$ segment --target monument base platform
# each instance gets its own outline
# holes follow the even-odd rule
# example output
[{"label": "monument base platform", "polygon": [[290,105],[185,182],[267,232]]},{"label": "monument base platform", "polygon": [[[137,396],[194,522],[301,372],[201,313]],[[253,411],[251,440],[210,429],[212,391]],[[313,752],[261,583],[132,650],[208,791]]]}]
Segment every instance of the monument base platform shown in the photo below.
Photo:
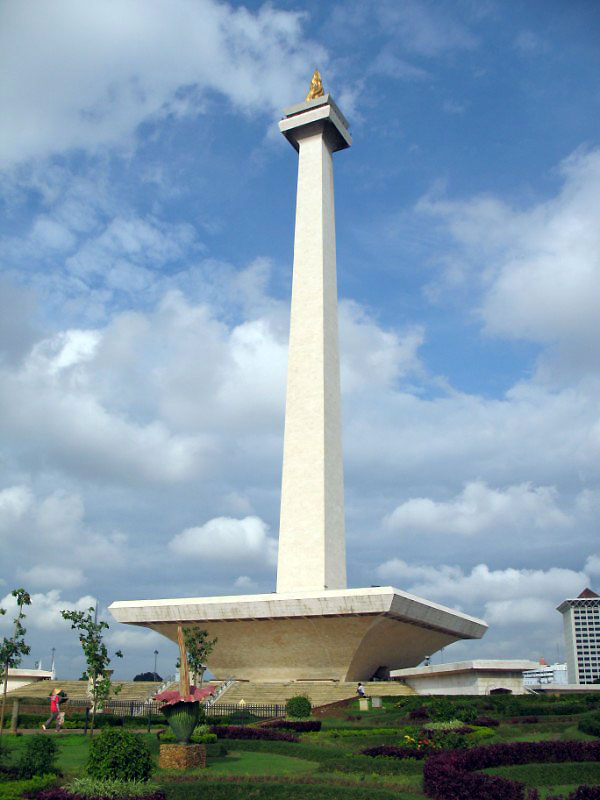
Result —
[{"label": "monument base platform", "polygon": [[208,667],[217,679],[233,678],[258,682],[304,680],[364,681],[376,676],[385,677],[390,670],[416,666],[426,656],[457,640],[480,638],[488,627],[483,621],[390,587],[375,587],[367,589],[350,589],[316,592],[114,602],[109,609],[116,621],[150,628],[176,642],[177,624],[195,625],[207,630],[210,638],[218,637],[218,642],[208,660]]}]

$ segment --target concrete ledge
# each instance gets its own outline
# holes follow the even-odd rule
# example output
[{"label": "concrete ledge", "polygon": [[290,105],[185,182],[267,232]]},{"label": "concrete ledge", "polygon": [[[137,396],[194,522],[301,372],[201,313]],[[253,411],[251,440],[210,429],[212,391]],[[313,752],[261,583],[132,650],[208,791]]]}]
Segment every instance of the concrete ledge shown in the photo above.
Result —
[{"label": "concrete ledge", "polygon": [[426,655],[460,639],[481,637],[487,628],[483,621],[390,587],[298,593],[114,602],[109,609],[117,621],[153,629],[175,641],[177,624],[181,623],[200,626],[219,639],[207,666],[219,680],[229,677],[258,682],[300,680],[310,676],[316,680],[364,681],[383,671],[418,664]]}]

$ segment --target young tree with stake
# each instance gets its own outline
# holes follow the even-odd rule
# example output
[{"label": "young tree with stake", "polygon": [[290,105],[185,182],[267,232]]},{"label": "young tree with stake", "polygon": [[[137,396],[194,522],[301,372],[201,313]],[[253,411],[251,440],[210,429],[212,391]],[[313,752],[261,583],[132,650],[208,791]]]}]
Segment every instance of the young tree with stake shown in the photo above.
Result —
[{"label": "young tree with stake", "polygon": [[[108,667],[111,660],[106,646],[103,640],[103,632],[110,627],[105,621],[97,621],[96,609],[89,607],[86,612],[61,610],[62,617],[72,623],[71,628],[77,630],[86,661],[87,667],[87,673],[92,682],[92,720],[90,728],[90,736],[93,735],[97,708],[99,703],[107,700],[111,689],[111,682]],[[116,651],[115,656],[122,658],[122,652]],[[117,693],[116,689],[112,690]]]},{"label": "young tree with stake", "polygon": [[[8,639],[4,638],[0,647],[0,664],[2,664],[4,680],[2,704],[0,715],[0,738],[3,732],[9,668],[17,667],[24,656],[30,654],[30,648],[25,642],[24,638],[26,631],[21,621],[25,617],[23,606],[32,604],[30,596],[23,588],[12,590],[12,596],[16,598],[18,612],[14,622],[13,636]],[[5,609],[0,609],[0,614],[6,614]]]}]

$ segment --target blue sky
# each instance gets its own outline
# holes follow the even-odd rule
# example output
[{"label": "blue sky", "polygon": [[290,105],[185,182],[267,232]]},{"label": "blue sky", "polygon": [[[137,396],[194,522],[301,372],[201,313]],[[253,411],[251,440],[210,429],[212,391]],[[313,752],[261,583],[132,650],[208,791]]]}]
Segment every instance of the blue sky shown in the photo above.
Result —
[{"label": "blue sky", "polygon": [[[0,266],[0,532],[2,547],[0,598],[22,584],[34,595],[27,626],[32,663],[56,649],[59,676],[74,677],[84,668],[78,645],[58,611],[98,602],[102,613],[113,600],[258,592],[274,588],[297,158],[276,127],[282,108],[304,98],[315,65],[350,123],[354,146],[335,158],[349,585],[389,584],[485,618],[491,627],[483,640],[448,647],[443,658],[562,656],[561,601],[588,586],[599,589],[600,429],[599,407],[600,207],[600,10],[595,2],[380,2],[228,4],[207,0],[8,2],[0,8]],[[173,672],[175,649],[158,635],[113,624],[109,638],[127,656],[115,673],[122,678],[153,667],[153,650],[159,649],[159,673]]]}]

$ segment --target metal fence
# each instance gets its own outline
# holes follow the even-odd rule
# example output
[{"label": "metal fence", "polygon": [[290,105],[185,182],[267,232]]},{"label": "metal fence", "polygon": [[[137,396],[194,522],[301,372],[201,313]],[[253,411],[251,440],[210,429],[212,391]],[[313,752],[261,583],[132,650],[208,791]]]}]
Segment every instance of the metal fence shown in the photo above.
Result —
[{"label": "metal fence", "polygon": [[[207,717],[232,716],[240,720],[256,718],[271,719],[285,716],[285,704],[254,704],[250,703],[240,704],[218,702],[204,709]],[[150,717],[161,716],[161,712],[157,703],[151,700],[147,701],[135,700],[123,700],[113,699],[105,702],[102,713],[125,717],[141,717],[146,718]],[[85,713],[86,708],[91,709],[91,701],[83,699],[69,699],[67,708],[75,712]]]},{"label": "metal fence", "polygon": [[285,708],[285,704],[274,704],[266,705],[247,703],[243,705],[231,703],[222,703],[218,702],[204,710],[207,717],[230,716],[234,716],[237,718],[248,718],[257,717],[267,719],[284,717],[286,713]]}]

